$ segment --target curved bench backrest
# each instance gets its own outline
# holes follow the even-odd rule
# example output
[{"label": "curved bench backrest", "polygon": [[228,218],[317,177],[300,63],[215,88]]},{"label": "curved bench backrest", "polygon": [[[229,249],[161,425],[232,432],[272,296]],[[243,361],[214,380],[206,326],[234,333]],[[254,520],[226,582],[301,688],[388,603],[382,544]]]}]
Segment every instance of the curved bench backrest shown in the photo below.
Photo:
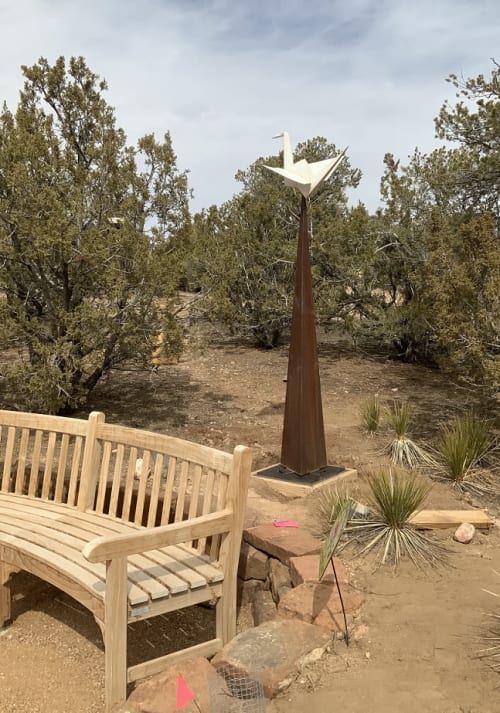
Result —
[{"label": "curved bench backrest", "polygon": [[89,424],[87,420],[66,418],[47,415],[0,410],[0,492],[7,492],[41,498],[59,503],[76,504],[78,499],[81,480],[81,473]]},{"label": "curved bench backrest", "polygon": [[[88,492],[80,491],[79,509],[88,509],[148,527],[184,521],[192,518],[221,510],[227,507],[230,479],[233,473],[234,459],[233,455],[166,435],[100,422],[95,427],[95,453],[91,454],[93,477],[88,479]],[[213,560],[218,558],[221,536],[216,536],[209,542],[201,541],[194,543],[200,552],[208,552]]]}]

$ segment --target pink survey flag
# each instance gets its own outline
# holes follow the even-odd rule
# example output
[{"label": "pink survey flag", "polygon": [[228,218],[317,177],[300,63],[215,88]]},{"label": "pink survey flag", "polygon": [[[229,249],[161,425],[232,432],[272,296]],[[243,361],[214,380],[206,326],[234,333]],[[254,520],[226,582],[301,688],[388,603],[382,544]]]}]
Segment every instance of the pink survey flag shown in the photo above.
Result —
[{"label": "pink survey flag", "polygon": [[190,702],[195,698],[195,694],[189,687],[183,677],[181,673],[179,673],[177,682],[176,705],[175,710],[177,711],[183,708]]},{"label": "pink survey flag", "polygon": [[299,527],[298,522],[291,520],[275,520],[273,523],[275,527],[284,527],[297,528]]}]

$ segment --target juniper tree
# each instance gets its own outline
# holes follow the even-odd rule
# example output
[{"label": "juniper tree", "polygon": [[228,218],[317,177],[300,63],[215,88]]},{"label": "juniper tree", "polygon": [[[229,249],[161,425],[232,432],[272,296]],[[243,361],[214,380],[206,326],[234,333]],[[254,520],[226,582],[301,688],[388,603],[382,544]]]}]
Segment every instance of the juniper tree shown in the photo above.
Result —
[{"label": "juniper tree", "polygon": [[171,253],[172,239],[189,224],[187,176],[178,170],[169,133],[159,142],[150,134],[140,139],[136,147],[128,146],[124,131],[116,125],[114,109],[105,100],[106,83],[90,70],[83,58],[59,58],[52,67],[43,57],[34,66],[22,68],[25,80],[15,112],[4,106],[0,116],[0,345],[3,357],[0,366],[0,388],[4,403],[49,412],[71,409],[83,401],[105,372],[131,357],[143,362],[150,357],[152,345],[159,332],[164,332],[163,349],[177,351],[180,346],[180,335],[168,307],[176,282]]}]

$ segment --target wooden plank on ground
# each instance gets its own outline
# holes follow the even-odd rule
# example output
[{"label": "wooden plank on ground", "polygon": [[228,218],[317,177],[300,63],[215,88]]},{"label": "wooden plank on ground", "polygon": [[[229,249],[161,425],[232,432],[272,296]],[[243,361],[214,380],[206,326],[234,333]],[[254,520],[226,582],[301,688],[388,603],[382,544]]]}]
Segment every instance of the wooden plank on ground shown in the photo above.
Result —
[{"label": "wooden plank on ground", "polygon": [[409,522],[417,529],[444,529],[457,527],[466,522],[473,524],[477,528],[489,528],[494,522],[492,518],[483,510],[422,510],[411,517]]}]

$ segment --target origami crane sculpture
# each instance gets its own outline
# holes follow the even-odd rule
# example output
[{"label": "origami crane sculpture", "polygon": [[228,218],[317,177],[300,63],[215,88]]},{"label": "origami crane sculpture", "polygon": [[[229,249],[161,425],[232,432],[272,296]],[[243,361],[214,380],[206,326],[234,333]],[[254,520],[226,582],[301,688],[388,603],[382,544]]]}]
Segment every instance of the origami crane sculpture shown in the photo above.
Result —
[{"label": "origami crane sculpture", "polygon": [[298,189],[305,198],[311,197],[315,190],[339,167],[345,156],[347,149],[346,149],[336,156],[332,158],[312,163],[304,159],[294,163],[289,136],[288,132],[285,131],[272,137],[275,138],[283,138],[284,142],[284,167],[282,168],[267,166],[264,167],[284,177],[285,184]]},{"label": "origami crane sculpture", "polygon": [[326,178],[335,171],[344,159],[347,149],[332,158],[312,163],[304,159],[294,162],[288,133],[284,132],[272,138],[284,138],[284,168],[265,167],[283,177],[285,184],[299,190],[302,195],[297,253],[294,297],[282,442],[281,461],[278,470],[279,477],[318,476],[328,475],[327,457],[323,418],[317,351],[308,230],[308,199]]}]

